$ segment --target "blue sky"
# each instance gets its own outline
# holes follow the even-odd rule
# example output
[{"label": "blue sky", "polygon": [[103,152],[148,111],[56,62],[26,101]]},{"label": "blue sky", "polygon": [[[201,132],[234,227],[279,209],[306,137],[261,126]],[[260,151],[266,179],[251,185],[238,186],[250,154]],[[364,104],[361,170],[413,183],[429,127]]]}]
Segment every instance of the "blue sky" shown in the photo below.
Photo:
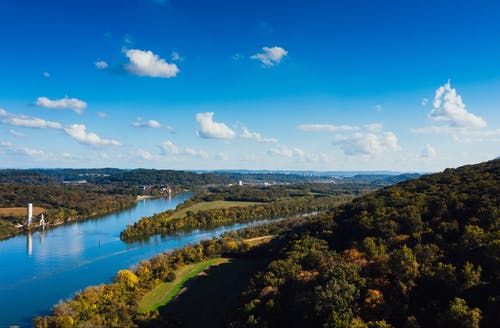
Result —
[{"label": "blue sky", "polygon": [[43,1],[7,0],[0,4],[0,167],[94,167],[202,169],[371,170],[430,171],[491,159],[499,155],[500,125],[498,106],[500,102],[500,3],[496,1],[253,1],[130,0],[116,1]]}]

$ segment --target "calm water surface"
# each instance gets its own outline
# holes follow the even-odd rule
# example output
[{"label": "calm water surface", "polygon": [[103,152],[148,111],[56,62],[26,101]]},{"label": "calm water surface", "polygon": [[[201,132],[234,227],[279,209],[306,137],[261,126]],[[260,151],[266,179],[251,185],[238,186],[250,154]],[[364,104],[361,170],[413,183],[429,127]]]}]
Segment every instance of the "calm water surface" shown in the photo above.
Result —
[{"label": "calm water surface", "polygon": [[67,225],[49,230],[16,237],[5,241],[0,241],[0,327],[8,327],[12,325],[31,326],[31,318],[37,315],[48,314],[52,305],[71,296],[77,291],[89,286],[109,282],[118,270],[131,268],[141,260],[149,258],[159,253],[220,235],[224,232],[244,227],[249,224],[242,224],[205,231],[196,231],[172,237],[152,237],[149,242],[141,242],[126,244],[119,239],[119,234],[127,225],[147,216],[173,208],[191,197],[192,193],[184,193],[168,199],[141,200],[134,208],[99,219]]}]

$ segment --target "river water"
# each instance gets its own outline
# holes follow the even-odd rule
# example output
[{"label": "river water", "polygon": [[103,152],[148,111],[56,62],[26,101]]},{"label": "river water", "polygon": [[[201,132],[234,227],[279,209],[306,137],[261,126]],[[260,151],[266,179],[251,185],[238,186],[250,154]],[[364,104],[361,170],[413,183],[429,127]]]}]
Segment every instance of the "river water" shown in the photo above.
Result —
[{"label": "river water", "polygon": [[0,327],[8,327],[12,325],[19,325],[23,327],[30,327],[32,317],[39,315],[48,314],[53,304],[72,296],[76,292],[88,286],[110,282],[118,270],[131,268],[141,260],[149,258],[159,253],[220,235],[224,232],[248,226],[248,224],[241,224],[205,231],[197,231],[163,238],[159,236],[151,238],[148,242],[124,243],[119,238],[119,234],[127,225],[147,216],[173,208],[191,197],[192,193],[184,193],[168,199],[151,199],[139,201],[134,208],[93,220],[61,226],[50,230],[19,236],[0,242]]}]

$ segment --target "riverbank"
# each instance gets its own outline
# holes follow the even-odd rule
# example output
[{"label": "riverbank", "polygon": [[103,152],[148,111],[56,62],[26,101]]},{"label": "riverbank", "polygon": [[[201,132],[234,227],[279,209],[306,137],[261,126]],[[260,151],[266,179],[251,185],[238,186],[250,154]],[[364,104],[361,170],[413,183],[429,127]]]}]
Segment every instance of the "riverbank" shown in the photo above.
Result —
[{"label": "riverbank", "polygon": [[[144,259],[174,248],[180,248],[193,241],[212,237],[211,233],[202,232],[183,237],[159,238],[153,243],[137,243],[131,246],[120,241],[117,237],[120,231],[128,224],[135,222],[140,218],[175,207],[192,196],[190,192],[167,199],[150,199],[137,203],[134,207],[93,220],[73,221],[74,224],[64,224],[47,229],[24,234],[0,242],[0,263],[8,263],[4,270],[0,270],[0,304],[0,327],[8,327],[13,324],[23,327],[32,327],[31,319],[37,315],[47,314],[53,305],[88,286],[111,282],[110,278],[119,270],[132,267]],[[215,236],[228,229],[220,229],[213,232]]]},{"label": "riverbank", "polygon": [[133,208],[136,205],[137,201],[131,198],[130,202],[122,204],[122,206],[114,208],[108,208],[108,210],[98,211],[88,215],[77,215],[59,219],[53,220],[49,214],[45,218],[45,223],[42,225],[35,223],[30,226],[25,225],[19,226],[15,226],[9,221],[1,218],[0,233],[0,241],[7,240],[16,236],[39,231],[52,229],[61,226],[71,224],[78,222],[83,222],[91,220],[97,220],[103,217],[126,210]]}]

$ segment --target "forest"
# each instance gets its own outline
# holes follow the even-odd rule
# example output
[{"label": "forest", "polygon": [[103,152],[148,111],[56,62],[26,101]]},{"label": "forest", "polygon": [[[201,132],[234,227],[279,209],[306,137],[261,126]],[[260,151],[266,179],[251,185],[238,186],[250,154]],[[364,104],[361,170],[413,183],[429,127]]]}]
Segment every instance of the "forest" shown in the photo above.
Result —
[{"label": "forest", "polygon": [[[217,310],[230,313],[230,318],[220,326],[241,327],[495,327],[500,320],[500,214],[499,208],[500,182],[500,160],[452,169],[388,187],[357,198],[349,203],[332,208],[327,212],[309,218],[299,217],[250,228],[157,256],[150,260],[141,262],[134,271],[120,271],[112,284],[91,287],[71,299],[56,306],[52,315],[35,319],[36,327],[67,327],[85,325],[100,325],[122,327],[152,326],[182,327],[182,318],[196,314],[179,312],[172,317],[160,312],[138,314],[136,306],[141,296],[159,282],[174,278],[170,273],[176,267],[217,256],[242,257],[252,256],[263,257],[263,263],[240,292],[239,300],[227,308]],[[252,248],[244,239],[264,235],[277,235],[272,242]]]},{"label": "forest", "polygon": [[[345,185],[327,184],[300,184],[279,185],[267,187],[249,186],[241,187],[237,186],[210,188],[207,193],[201,193],[181,204],[174,210],[170,210],[144,218],[126,228],[121,234],[121,239],[127,241],[134,241],[140,239],[145,239],[156,234],[169,234],[180,231],[186,232],[201,228],[211,228],[238,223],[243,223],[258,220],[273,219],[314,212],[325,211],[344,202],[351,200],[353,196],[366,191],[364,187],[349,184]],[[217,200],[234,201],[260,202],[249,206],[236,206],[228,208],[213,208],[195,212],[189,211],[182,217],[173,217],[177,212],[200,202],[212,202]]]},{"label": "forest", "polygon": [[[208,173],[200,174],[192,172],[165,170],[125,170],[105,168],[103,169],[62,169],[0,170],[0,208],[26,207],[28,203],[33,203],[37,207],[43,208],[46,222],[52,225],[75,220],[83,220],[97,217],[131,207],[135,204],[136,196],[145,194],[155,197],[163,196],[162,189],[168,186],[174,194],[189,189],[204,188],[208,184],[224,184],[231,180]],[[26,219],[25,215],[17,216],[0,216],[0,239],[8,238],[25,231],[28,227],[18,228],[15,224],[25,224]],[[66,183],[81,180],[81,183]]]}]

